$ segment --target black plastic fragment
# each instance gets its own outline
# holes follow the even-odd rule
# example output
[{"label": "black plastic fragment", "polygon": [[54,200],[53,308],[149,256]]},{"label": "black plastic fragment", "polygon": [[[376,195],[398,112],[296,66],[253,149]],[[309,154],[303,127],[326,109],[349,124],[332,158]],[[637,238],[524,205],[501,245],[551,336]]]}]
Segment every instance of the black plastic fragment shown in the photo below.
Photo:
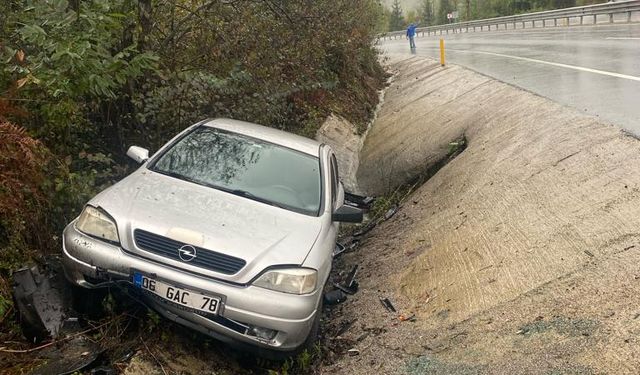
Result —
[{"label": "black plastic fragment", "polygon": [[345,192],[345,203],[359,208],[367,210],[370,209],[372,203],[374,202],[375,198],[366,196],[362,196],[347,192]]},{"label": "black plastic fragment", "polygon": [[396,309],[388,298],[383,298],[381,297],[379,298],[382,304],[387,310],[387,311],[395,313],[396,311]]},{"label": "black plastic fragment", "polygon": [[13,274],[14,288],[13,286],[14,297],[21,327],[24,335],[30,342],[37,343],[49,338],[55,338],[58,334],[64,322],[64,303],[62,294],[59,289],[53,287],[51,277],[42,273],[37,266],[21,268]]}]

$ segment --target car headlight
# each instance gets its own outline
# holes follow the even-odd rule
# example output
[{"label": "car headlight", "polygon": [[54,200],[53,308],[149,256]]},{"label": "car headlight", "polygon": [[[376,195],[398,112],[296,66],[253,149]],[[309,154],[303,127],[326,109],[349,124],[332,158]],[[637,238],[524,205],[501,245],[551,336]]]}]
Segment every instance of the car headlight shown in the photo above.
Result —
[{"label": "car headlight", "polygon": [[309,268],[294,268],[290,269],[277,269],[268,271],[261,275],[253,284],[260,287],[277,291],[294,294],[305,294],[313,292],[316,288],[317,278],[317,271]]},{"label": "car headlight", "polygon": [[110,216],[100,209],[87,205],[82,212],[76,223],[76,228],[82,232],[91,236],[111,242],[115,243],[119,243],[119,238],[115,221]]}]

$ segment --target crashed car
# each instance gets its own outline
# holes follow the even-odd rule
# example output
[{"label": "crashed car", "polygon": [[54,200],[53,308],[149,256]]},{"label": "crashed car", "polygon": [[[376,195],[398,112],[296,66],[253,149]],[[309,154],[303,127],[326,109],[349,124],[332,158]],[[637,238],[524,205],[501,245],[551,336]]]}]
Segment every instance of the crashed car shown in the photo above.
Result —
[{"label": "crashed car", "polygon": [[330,147],[312,140],[267,127],[228,119],[215,119],[197,123],[176,136],[152,156],[143,148],[132,146],[126,154],[142,165],[135,172],[97,195],[87,203],[81,214],[66,227],[63,234],[63,262],[66,276],[72,283],[85,288],[103,287],[115,282],[128,284],[140,292],[148,304],[166,318],[224,341],[243,344],[279,352],[292,352],[308,344],[314,338],[321,312],[322,292],[330,272],[339,222],[361,222],[362,211],[344,204],[344,190],[339,179],[336,158]]}]

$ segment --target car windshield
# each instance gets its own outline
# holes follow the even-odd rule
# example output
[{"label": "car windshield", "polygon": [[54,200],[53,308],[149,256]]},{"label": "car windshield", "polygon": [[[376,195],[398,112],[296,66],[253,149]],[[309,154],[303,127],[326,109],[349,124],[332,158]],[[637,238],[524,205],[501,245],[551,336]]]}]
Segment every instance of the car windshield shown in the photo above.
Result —
[{"label": "car windshield", "polygon": [[319,158],[261,140],[209,127],[200,127],[182,138],[163,153],[151,166],[151,170],[181,179],[221,190],[250,199],[308,215],[318,215],[321,197],[321,183]]}]

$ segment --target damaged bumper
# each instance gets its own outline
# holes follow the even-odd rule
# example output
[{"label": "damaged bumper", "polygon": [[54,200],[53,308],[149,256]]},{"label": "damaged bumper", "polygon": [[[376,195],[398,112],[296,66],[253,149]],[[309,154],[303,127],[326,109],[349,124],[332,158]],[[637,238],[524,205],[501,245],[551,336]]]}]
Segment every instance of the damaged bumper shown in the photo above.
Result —
[{"label": "damaged bumper", "polygon": [[87,236],[77,230],[74,221],[65,228],[63,235],[63,261],[66,277],[74,284],[88,288],[94,288],[107,285],[113,281],[123,281],[133,286],[133,276],[135,272],[140,272],[172,285],[219,298],[222,304],[216,315],[188,310],[145,292],[147,303],[162,315],[169,319],[223,341],[248,344],[263,348],[284,351],[294,350],[302,345],[310,332],[317,312],[316,307],[321,294],[320,289],[308,295],[293,295],[269,290],[249,285],[237,285],[181,271],[124,252],[121,248]]}]

